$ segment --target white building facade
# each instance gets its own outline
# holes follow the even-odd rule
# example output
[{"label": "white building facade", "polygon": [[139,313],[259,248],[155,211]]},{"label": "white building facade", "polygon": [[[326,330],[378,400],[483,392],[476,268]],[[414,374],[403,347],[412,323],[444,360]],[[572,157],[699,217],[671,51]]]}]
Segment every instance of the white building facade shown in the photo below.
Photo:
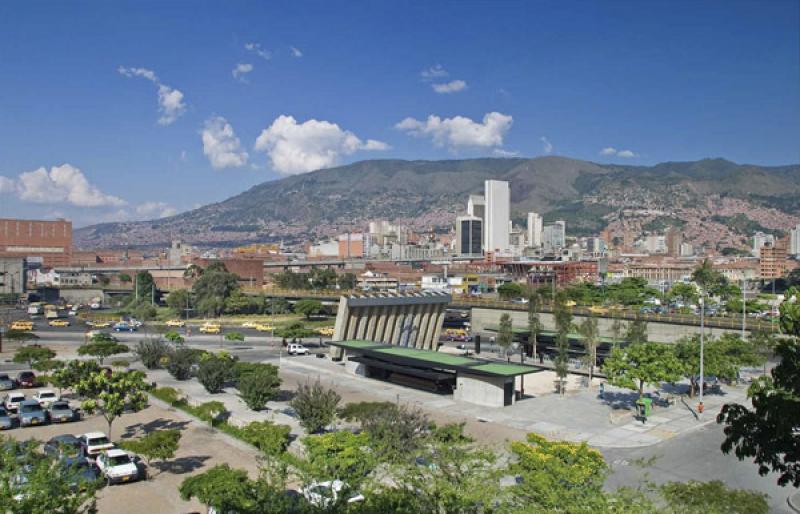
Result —
[{"label": "white building facade", "polygon": [[484,250],[488,252],[507,253],[509,248],[510,202],[510,193],[508,181],[486,180],[485,185],[485,196]]}]

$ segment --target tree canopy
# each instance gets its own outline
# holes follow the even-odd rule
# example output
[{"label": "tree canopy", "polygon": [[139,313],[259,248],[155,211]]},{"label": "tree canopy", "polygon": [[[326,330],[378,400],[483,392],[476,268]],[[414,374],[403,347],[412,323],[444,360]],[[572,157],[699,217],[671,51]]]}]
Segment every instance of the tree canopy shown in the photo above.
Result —
[{"label": "tree canopy", "polygon": [[109,428],[109,439],[111,435],[112,422],[127,410],[135,412],[144,408],[147,404],[147,397],[146,392],[148,387],[144,380],[145,374],[139,371],[116,371],[110,374],[100,370],[81,380],[76,386],[77,392],[86,398],[81,405],[84,410],[89,413],[99,412],[105,419]]},{"label": "tree canopy", "polygon": [[678,359],[672,346],[667,344],[659,343],[643,343],[639,344],[632,344],[624,348],[617,348],[613,349],[610,357],[605,360],[603,370],[611,384],[638,391],[640,397],[643,396],[643,389],[646,384],[658,385],[662,382],[677,382],[684,374],[684,367],[682,362]]},{"label": "tree canopy", "polygon": [[196,300],[196,304],[199,311],[209,316],[214,317],[219,315],[225,307],[226,300],[239,288],[238,280],[238,276],[232,273],[228,272],[223,263],[217,261],[212,263],[205,269],[200,278],[196,280],[192,288],[192,292]]}]

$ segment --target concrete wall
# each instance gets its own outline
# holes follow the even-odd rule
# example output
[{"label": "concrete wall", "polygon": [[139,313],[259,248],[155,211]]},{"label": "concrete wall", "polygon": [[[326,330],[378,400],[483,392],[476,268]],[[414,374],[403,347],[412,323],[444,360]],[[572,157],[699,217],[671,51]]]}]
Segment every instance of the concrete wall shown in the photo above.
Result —
[{"label": "concrete wall", "polygon": [[[484,338],[495,334],[485,330],[487,326],[498,326],[501,315],[506,312],[511,316],[513,327],[527,327],[527,312],[519,311],[505,311],[490,309],[472,308],[471,326],[473,334],[479,334]],[[648,337],[650,341],[673,343],[684,337],[700,333],[700,328],[696,326],[648,322]],[[597,318],[601,336],[612,336],[611,327],[613,320],[609,318]],[[549,313],[540,313],[539,317],[545,330],[555,330],[555,325],[553,315]],[[706,334],[716,337],[728,332],[741,333],[735,330],[712,328],[706,328]],[[582,316],[574,316],[575,324],[582,322],[586,318]],[[622,320],[626,325],[629,321]]]},{"label": "concrete wall", "polygon": [[102,289],[87,289],[83,288],[77,289],[60,288],[60,297],[69,303],[75,304],[80,303],[86,304],[90,303],[94,298],[101,298],[104,304],[106,303],[106,298]]},{"label": "concrete wall", "polygon": [[[472,375],[459,372],[457,377],[456,388],[454,392],[454,399],[460,401],[481,405],[493,407],[504,407],[504,386],[506,379],[505,377],[494,377],[479,375]],[[514,395],[512,395],[512,403],[514,400]]]}]

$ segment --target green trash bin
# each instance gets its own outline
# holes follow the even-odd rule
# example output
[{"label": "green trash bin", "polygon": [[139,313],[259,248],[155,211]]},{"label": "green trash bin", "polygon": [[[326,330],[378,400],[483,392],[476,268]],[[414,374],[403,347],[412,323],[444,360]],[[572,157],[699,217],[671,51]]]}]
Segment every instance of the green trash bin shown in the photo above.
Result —
[{"label": "green trash bin", "polygon": [[646,418],[651,415],[652,403],[652,399],[645,397],[646,398],[641,398],[636,402],[638,414],[641,417]]}]

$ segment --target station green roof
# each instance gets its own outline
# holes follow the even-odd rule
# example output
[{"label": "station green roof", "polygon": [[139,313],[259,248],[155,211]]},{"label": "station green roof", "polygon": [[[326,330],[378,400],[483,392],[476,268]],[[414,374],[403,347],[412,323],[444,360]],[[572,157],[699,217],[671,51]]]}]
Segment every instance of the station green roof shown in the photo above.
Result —
[{"label": "station green roof", "polygon": [[457,372],[509,377],[542,371],[541,367],[489,361],[429,350],[424,350],[361,340],[348,340],[346,341],[334,341],[328,344],[373,358],[381,359],[402,365],[406,365],[436,369],[452,370]]}]

